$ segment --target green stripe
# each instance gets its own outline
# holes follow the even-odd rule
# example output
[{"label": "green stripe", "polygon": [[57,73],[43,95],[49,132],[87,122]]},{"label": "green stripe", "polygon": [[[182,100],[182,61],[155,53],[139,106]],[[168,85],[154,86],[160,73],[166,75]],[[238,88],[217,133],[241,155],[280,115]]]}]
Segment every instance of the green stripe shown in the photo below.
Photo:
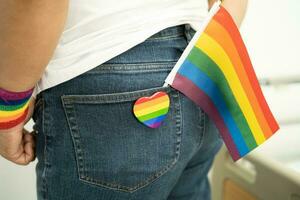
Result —
[{"label": "green stripe", "polygon": [[138,117],[139,120],[143,122],[144,121],[155,118],[161,115],[163,115],[167,113],[169,108],[164,108],[162,109],[161,109],[152,113],[144,115]]},{"label": "green stripe", "polygon": [[[230,112],[233,117],[235,122],[240,130],[245,141],[249,149],[254,149],[257,145],[252,133],[244,116],[235,98],[223,73],[219,68],[216,63],[207,56],[200,48],[194,47],[191,51],[187,58],[191,62],[209,76],[214,83],[218,86],[224,97],[224,100]],[[201,66],[198,66],[200,62]]]},{"label": "green stripe", "polygon": [[27,101],[23,103],[24,104],[10,106],[9,104],[9,106],[5,105],[4,107],[4,105],[0,105],[0,111],[14,111],[19,109],[23,107],[27,102]]}]

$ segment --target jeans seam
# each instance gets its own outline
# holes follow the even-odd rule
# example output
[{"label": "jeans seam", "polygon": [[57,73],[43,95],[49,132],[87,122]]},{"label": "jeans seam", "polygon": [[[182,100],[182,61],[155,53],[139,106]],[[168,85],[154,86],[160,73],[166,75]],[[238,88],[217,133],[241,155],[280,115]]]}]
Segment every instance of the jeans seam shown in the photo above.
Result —
[{"label": "jeans seam", "polygon": [[[72,139],[74,151],[76,155],[76,157],[75,155],[78,177],[82,178],[81,177],[83,172],[84,175],[85,168],[84,170],[83,162],[84,162],[82,158],[83,158],[80,144],[79,135],[77,132],[78,128],[76,130],[75,128],[77,125],[77,123],[72,123],[69,118],[68,116],[70,116],[76,119],[74,108],[72,105],[73,104],[65,104],[63,100],[63,96],[61,96],[61,99],[63,107],[67,121],[69,128],[71,132],[76,132],[76,138],[74,138],[74,136],[71,137]],[[70,110],[68,110],[68,108],[72,110],[73,112],[70,112]],[[80,149],[80,151],[77,150]],[[79,163],[81,162],[82,164]],[[74,116],[73,115],[74,112]],[[77,141],[76,139],[77,137]]]},{"label": "jeans seam", "polygon": [[156,69],[146,69],[136,70],[132,69],[128,70],[116,70],[112,71],[105,69],[94,70],[87,72],[84,74],[85,76],[87,75],[108,74],[106,73],[115,74],[130,74],[134,73],[136,74],[141,73],[145,73],[152,72],[150,73],[160,72],[164,72],[169,71],[175,66],[175,62],[174,65],[174,66],[166,68]]},{"label": "jeans seam", "polygon": [[48,165],[47,162],[47,142],[48,142],[47,138],[47,134],[45,132],[45,124],[46,126],[45,119],[45,104],[43,100],[42,109],[42,129],[44,137],[44,167],[42,175],[42,185],[43,183],[42,190],[43,194],[42,194],[44,199],[47,200],[47,188],[46,177]]},{"label": "jeans seam", "polygon": [[[32,116],[33,122],[34,120],[33,130],[35,131],[35,135],[38,135],[39,131],[38,131],[36,126],[38,125],[36,124],[38,119],[37,118],[38,113],[41,112],[43,113],[44,100],[42,97],[40,98],[35,102],[34,109]],[[43,125],[43,120],[42,118],[42,120],[40,123],[42,123],[40,126]],[[43,118],[43,114],[42,115],[41,119],[42,117]],[[42,111],[39,110],[43,109],[42,110]]]},{"label": "jeans seam", "polygon": [[181,147],[180,149],[182,137],[183,115],[182,117],[183,114],[182,111],[182,106],[179,95],[179,91],[176,91],[176,96],[178,100],[177,112],[176,117],[176,132],[178,136],[177,137],[177,144],[176,149],[177,157],[179,160],[179,158],[181,151]]},{"label": "jeans seam", "polygon": [[[162,86],[158,87],[129,92],[125,92],[106,94],[76,95],[63,95],[61,96],[63,103],[67,103],[69,104],[73,103],[90,104],[116,103],[130,101],[132,101],[138,98],[149,94],[158,91],[162,91],[162,90],[168,93],[172,92],[172,88],[168,86],[168,87],[167,87]],[[119,97],[122,96],[122,98]]]},{"label": "jeans seam", "polygon": [[162,40],[173,39],[180,38],[185,35],[184,34],[184,33],[180,34],[166,36],[152,37],[147,38],[145,41],[145,42],[150,41]]},{"label": "jeans seam", "polygon": [[42,107],[43,105],[41,104],[45,103],[42,101],[44,101],[43,97],[41,97],[35,102],[33,116],[32,117],[35,123],[36,119],[37,121],[36,117],[36,113],[38,113],[38,112]]},{"label": "jeans seam", "polygon": [[205,136],[206,126],[206,115],[202,109],[200,108],[199,107],[201,114],[201,124],[202,126],[201,131],[202,129],[201,134],[201,139],[198,147],[198,151],[200,150],[203,145]]},{"label": "jeans seam", "polygon": [[[87,175],[86,171],[84,168],[82,153],[78,151],[78,147],[80,150],[80,143],[79,139],[75,141],[74,136],[80,138],[79,130],[78,129],[75,120],[73,124],[68,118],[72,117],[76,119],[74,112],[74,108],[72,105],[73,101],[64,101],[64,96],[61,96],[63,106],[71,133],[75,151],[77,163],[78,176],[81,181],[95,185],[101,186],[110,189],[122,191],[132,193],[141,188],[146,186],[150,183],[159,178],[171,168],[173,167],[178,160],[180,154],[181,136],[181,126],[182,122],[181,111],[181,106],[179,98],[179,95],[177,91],[175,91],[175,94],[171,94],[177,102],[174,102],[175,109],[176,131],[176,138],[177,138],[175,146],[175,156],[172,162],[165,166],[157,172],[151,176],[132,187],[125,186],[120,184],[114,184],[99,180],[96,180],[91,177]],[[78,155],[82,159],[79,161]],[[71,113],[70,108],[72,110]]]},{"label": "jeans seam", "polygon": [[130,72],[134,72],[134,71],[142,73],[147,72],[155,72],[166,71],[172,69],[177,62],[177,60],[164,60],[166,61],[152,62],[146,62],[126,63],[104,63],[93,69],[87,72],[86,73],[86,74],[90,74],[107,73],[108,70],[111,73],[118,73],[123,72],[121,73]]}]

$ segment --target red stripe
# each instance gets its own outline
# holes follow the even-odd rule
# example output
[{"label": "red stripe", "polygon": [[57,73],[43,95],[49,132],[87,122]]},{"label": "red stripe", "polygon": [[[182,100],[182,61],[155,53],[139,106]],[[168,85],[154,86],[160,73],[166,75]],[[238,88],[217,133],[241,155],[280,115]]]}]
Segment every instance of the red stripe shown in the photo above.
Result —
[{"label": "red stripe", "polygon": [[254,70],[249,56],[244,43],[241,37],[240,33],[231,16],[224,7],[221,6],[220,10],[218,12],[214,17],[214,20],[218,21],[229,33],[231,35],[232,39],[235,44],[248,76],[252,87],[256,97],[263,111],[263,113],[271,129],[273,134],[279,129],[279,126],[274,117],[265,99],[260,86]]},{"label": "red stripe", "polygon": [[19,124],[24,121],[27,115],[28,111],[29,108],[27,107],[23,114],[24,115],[22,115],[18,118],[14,120],[7,122],[0,123],[0,129],[8,129],[13,127]]},{"label": "red stripe", "polygon": [[153,100],[163,96],[167,96],[168,95],[164,92],[157,92],[152,95],[153,96],[147,97],[142,97],[135,102],[135,105],[140,104],[145,102],[149,102]]},{"label": "red stripe", "polygon": [[199,88],[195,85],[194,85],[192,81],[185,77],[177,73],[174,80],[171,86],[180,91],[185,95],[191,99],[207,113],[209,117],[211,117],[215,123],[232,157],[234,161],[238,160],[240,157],[238,150],[234,143],[230,133],[218,111],[214,104],[206,94]]},{"label": "red stripe", "polygon": [[215,20],[211,20],[210,25],[207,26],[205,32],[219,43],[229,57],[238,76],[238,78],[248,98],[255,115],[265,137],[266,138],[273,134],[271,128],[270,128],[267,120],[266,120],[261,107],[258,102],[252,86],[242,62],[239,54],[233,42],[231,37],[225,28]]}]

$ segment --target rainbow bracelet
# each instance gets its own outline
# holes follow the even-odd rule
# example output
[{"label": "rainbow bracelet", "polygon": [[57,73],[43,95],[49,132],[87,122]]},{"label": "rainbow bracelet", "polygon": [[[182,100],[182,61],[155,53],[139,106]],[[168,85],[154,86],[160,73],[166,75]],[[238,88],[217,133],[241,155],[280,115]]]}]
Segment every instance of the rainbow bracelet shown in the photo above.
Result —
[{"label": "rainbow bracelet", "polygon": [[0,88],[0,130],[8,129],[13,127],[23,122],[26,118],[29,108],[29,104],[30,96],[31,98],[33,92],[33,88],[27,91],[21,92],[13,92],[5,90]]}]

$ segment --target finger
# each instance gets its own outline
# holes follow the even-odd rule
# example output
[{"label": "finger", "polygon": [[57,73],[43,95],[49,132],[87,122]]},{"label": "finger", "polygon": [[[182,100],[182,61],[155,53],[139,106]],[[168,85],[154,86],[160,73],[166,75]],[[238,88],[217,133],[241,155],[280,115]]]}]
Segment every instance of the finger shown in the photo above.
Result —
[{"label": "finger", "polygon": [[28,165],[30,162],[35,160],[35,143],[34,136],[25,129],[23,129],[23,136],[21,144],[20,144],[18,152],[19,152],[17,157],[10,158],[9,160],[17,164],[22,165]]},{"label": "finger", "polygon": [[27,165],[32,161],[35,159],[35,153],[34,149],[33,144],[32,142],[26,142],[26,143],[24,142],[22,147],[23,151],[21,155],[17,158],[13,160],[10,160],[13,162],[20,165]]},{"label": "finger", "polygon": [[[34,129],[33,131],[27,134],[25,134],[24,139],[25,142],[29,142],[32,143],[32,147],[34,152],[34,157],[33,161],[35,158],[35,153],[36,149],[35,151],[36,143],[36,134]],[[25,130],[27,131],[26,128]]]},{"label": "finger", "polygon": [[25,142],[30,142],[34,145],[32,146],[35,147],[35,136],[31,133],[27,133],[25,134],[24,135],[24,142],[27,143]]},{"label": "finger", "polygon": [[36,137],[34,133],[35,133],[34,129],[32,132],[27,131],[24,127],[23,131],[24,135],[23,138],[24,136],[24,140],[25,144],[27,142],[31,142],[34,148],[35,148],[36,144]]},{"label": "finger", "polygon": [[35,137],[37,131],[35,130],[34,130],[30,132],[26,129],[24,127],[23,130],[23,135],[33,135],[31,136]]},{"label": "finger", "polygon": [[35,151],[33,137],[31,141],[32,142],[26,142],[24,147],[25,153],[26,157],[27,156],[25,160],[29,163],[30,162],[34,161],[35,157]]},{"label": "finger", "polygon": [[26,133],[28,134],[24,134],[24,140],[25,144],[27,142],[33,142],[34,140],[34,136],[30,133]]}]

